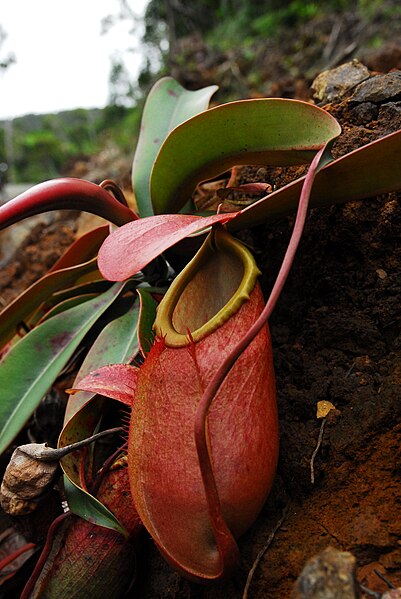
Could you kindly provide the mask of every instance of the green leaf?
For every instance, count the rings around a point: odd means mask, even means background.
[[[161,145],[170,131],[186,120],[204,110],[208,107],[211,96],[217,91],[217,86],[211,86],[195,91],[187,91],[171,77],[166,77],[159,80],[152,89],[147,99],[143,114],[140,135],[134,158],[132,173],[133,186],[140,216],[144,217],[153,215],[149,183],[151,170],[155,159]]]
[[[65,475],[65,490],[70,511],[95,524],[116,530],[127,537],[127,532],[112,513],[98,500],[88,492],[83,489],[80,477],[80,460],[82,456],[82,452],[73,452],[63,458],[60,462]],[[69,420],[61,433],[58,446],[63,447],[88,437],[92,435],[100,418],[103,401],[99,398],[88,403]]]
[[[139,350],[138,335],[139,301],[136,297],[135,301],[127,312],[106,325],[90,349],[74,381],[78,382],[92,371],[110,364],[129,363]],[[85,392],[79,392],[69,398],[67,405],[65,417],[65,423],[75,414],[93,397],[93,394]]]
[[[1,391],[0,414],[0,454],[4,451],[21,429],[38,405],[91,327],[121,292],[125,285],[117,284],[104,294],[54,317],[31,331],[9,350],[0,364],[0,387]]]
[[[98,295],[106,291],[110,288],[110,282],[103,279],[98,279],[83,283],[81,283],[61,290],[56,292],[46,300],[46,308],[51,308],[58,305],[60,303],[78,296],[81,296],[90,294],[94,294]]]
[[[340,125],[329,113],[313,105],[296,100],[276,99],[259,99],[234,102],[216,107],[195,116],[173,130],[162,145],[155,161],[151,176],[151,196],[155,214],[177,212],[185,205],[198,183],[216,176],[226,171],[235,165],[254,164],[287,165],[309,163],[318,149],[338,136],[341,130]]]
[[[80,280],[86,279],[88,275],[99,277],[96,257],[88,262],[49,273],[41,278],[22,293],[0,313],[0,347],[9,341],[15,334],[17,326],[23,321],[27,319],[39,306],[44,301],[49,298],[52,294]]]
[[[317,173],[312,190],[310,203],[311,207],[324,206],[372,197],[384,193],[401,190],[401,131],[397,131],[362,147],[340,158],[330,162]],[[245,209],[232,221],[227,224],[227,228],[232,231],[266,222],[272,222],[296,209],[304,178],[295,181],[253,204]]]
[[[64,478],[64,486],[68,501],[69,508],[73,513],[94,524],[115,530],[121,533],[128,538],[128,533],[111,511],[107,508],[98,500],[93,496],[83,491],[66,476]]]
[[[97,294],[94,293],[90,294],[77,295],[68,299],[66,299],[58,303],[48,311],[46,313],[38,322],[35,326],[38,326],[47,320],[58,314],[60,314],[68,310],[73,307],[81,304],[97,296]]]
[[[149,352],[153,344],[154,336],[153,326],[156,316],[156,310],[158,303],[153,297],[149,289],[145,288],[138,288],[138,292],[140,300],[140,312],[138,330],[140,348],[144,356]]]

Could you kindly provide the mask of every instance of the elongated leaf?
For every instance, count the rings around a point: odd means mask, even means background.
[[[70,178],[63,178],[49,181],[36,185],[0,207],[0,230],[12,224],[34,215],[49,211],[64,209],[82,210],[102,217],[117,225],[121,225],[136,219],[137,215],[126,206],[121,203],[103,188],[95,184],[80,179]]]
[[[135,393],[138,374],[138,368],[134,366],[123,364],[112,364],[103,367],[91,372],[86,376],[75,384],[73,389],[68,392],[74,394],[80,391],[103,395],[121,402],[130,407],[132,407]]]
[[[162,215],[141,219],[120,228],[114,232],[106,239],[99,252],[98,259],[99,268],[103,276],[107,279],[115,281],[125,280],[139,271],[160,254],[186,237],[214,224],[219,223],[223,224],[235,217],[237,213],[232,213],[202,217],[187,215]]]
[[[139,211],[141,217],[151,216],[153,212],[150,196],[149,180],[154,161],[161,145],[170,131],[178,125],[207,108],[211,97],[218,88],[214,86],[195,91],[189,91],[185,89],[171,77],[166,77],[159,80],[152,89],[147,99],[143,113],[140,136],[136,150],[132,171],[133,187]]]
[[[72,512],[93,523],[113,529],[127,536],[127,533],[115,516],[99,501],[92,495],[86,491],[81,486],[79,461],[81,453],[75,452],[64,457],[61,461],[61,465],[65,475],[65,489],[69,507]],[[67,424],[64,428],[60,436],[58,446],[63,447],[92,435],[96,427],[100,417],[102,400],[96,399],[86,404]]]
[[[310,162],[317,150],[330,140],[338,136],[341,131],[340,125],[329,113],[313,105],[296,100],[276,99],[259,99],[234,102],[216,107],[195,116],[173,130],[163,144],[155,161],[151,176],[151,196],[155,214],[175,212],[181,209],[188,200],[197,184],[221,173],[238,164],[258,164],[281,165],[300,164]]]
[[[140,301],[140,311],[138,329],[138,333],[140,348],[143,355],[146,356],[149,352],[153,344],[154,338],[154,334],[153,327],[156,316],[156,311],[158,303],[152,296],[150,291],[146,288],[138,288],[138,292]]]
[[[139,302],[137,298],[129,310],[123,315],[106,325],[90,349],[74,381],[79,382],[91,372],[96,370],[103,366],[113,364],[128,363],[135,355],[139,350],[138,336]],[[65,423],[75,414],[91,399],[92,393],[80,392],[75,395],[70,397],[67,406],[65,416]]]
[[[98,295],[92,292],[92,294],[78,295],[62,301],[49,310],[38,322],[35,326],[39,326],[40,324],[56,315],[64,312],[75,306],[80,305],[85,302],[92,299]]]
[[[45,322],[41,326],[34,329],[11,348],[0,364],[0,388],[1,392],[0,411],[0,453],[4,451],[23,426],[66,364],[81,341],[96,321],[111,304],[123,289],[123,285],[117,284],[101,296],[73,308]]]
[[[344,156],[329,163],[317,173],[311,194],[311,207],[324,206],[367,198],[384,193],[401,190],[401,130],[391,134],[364,146]],[[303,177],[253,204],[242,211],[235,220],[228,223],[228,228],[232,231],[266,222],[272,222],[278,218],[295,210],[304,179]]]
[[[107,508],[97,499],[88,493],[84,492],[66,476],[64,480],[64,486],[66,494],[68,498],[68,504],[69,508],[73,513],[94,524],[115,530],[127,537],[128,533],[111,511]]]
[[[109,225],[103,225],[87,232],[73,242],[70,246],[57,261],[49,271],[50,272],[83,263],[95,257],[103,241],[108,235],[110,231]]]
[[[106,291],[110,288],[111,283],[103,279],[92,281],[88,283],[79,284],[71,288],[57,292],[40,305],[38,309],[25,321],[28,326],[32,328],[54,315],[63,311],[68,308],[68,302],[70,306],[77,305]]]
[[[32,285],[22,293],[0,313],[0,346],[2,346],[15,335],[15,331],[18,324],[28,318],[40,305],[44,301],[51,296],[51,294],[76,282],[82,280],[89,275],[99,277],[97,266],[96,258],[82,264],[47,274]]]
[[[111,286],[110,282],[103,279],[94,280],[87,282],[77,284],[72,287],[65,288],[52,294],[53,295],[46,300],[46,307],[50,307],[55,306],[62,302],[75,297],[88,294],[96,294],[98,295],[108,290]]]

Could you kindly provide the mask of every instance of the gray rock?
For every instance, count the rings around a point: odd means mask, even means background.
[[[401,71],[396,71],[386,74],[382,74],[370,77],[368,80],[364,81],[357,86],[354,93],[350,99],[350,102],[358,102],[356,103],[366,102],[381,103],[399,97],[401,98]]]
[[[371,102],[364,102],[353,107],[351,111],[354,118],[357,124],[363,125],[377,119],[378,114],[379,110],[377,105]]]
[[[381,104],[379,112],[379,117],[380,121],[387,122],[391,121],[392,125],[395,129],[397,127],[401,130],[401,102],[387,102],[389,103]]]
[[[318,100],[326,103],[335,100],[339,100],[343,97],[356,86],[368,78],[370,74],[366,66],[355,59],[350,62],[343,64],[336,68],[322,72],[316,77],[311,86],[314,91],[314,97]]]
[[[319,554],[311,558],[305,566],[295,585],[293,593],[292,599],[356,599],[360,596],[355,575],[355,570],[356,562],[354,557],[351,553],[340,551],[332,547],[328,547]]]

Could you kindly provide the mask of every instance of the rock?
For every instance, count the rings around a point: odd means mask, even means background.
[[[398,589],[393,589],[387,592],[382,595],[382,599],[401,599],[401,588],[396,588]]]
[[[355,59],[350,62],[343,64],[336,68],[322,72],[316,77],[311,86],[314,91],[314,97],[318,100],[326,103],[341,99],[344,96],[353,88],[368,78],[370,74],[366,66]]]
[[[369,123],[372,121],[377,119],[379,111],[377,105],[371,102],[364,102],[355,106],[351,110],[353,117],[357,124],[362,125]]]
[[[385,123],[390,122],[400,129],[401,129],[401,102],[389,102],[380,106],[379,115],[379,119]]]
[[[381,103],[401,96],[401,71],[394,71],[387,74],[382,74],[373,76],[359,84],[356,88],[354,93],[350,99],[350,102],[360,103],[365,102]]]
[[[313,557],[308,561],[295,584],[293,592],[292,599],[357,599],[359,596],[358,586],[355,576],[355,570],[356,562],[354,557],[351,553],[340,551],[332,547],[328,547],[319,554]]]

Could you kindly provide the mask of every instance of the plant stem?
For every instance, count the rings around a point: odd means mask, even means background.
[[[222,562],[222,571],[228,571],[235,562],[238,552],[236,543],[223,517],[216,483],[209,451],[207,428],[207,417],[210,406],[218,390],[238,358],[260,331],[270,317],[286,281],[302,235],[307,214],[313,182],[326,147],[319,150],[312,161],[302,188],[294,227],[286,253],[275,283],[265,307],[253,325],[225,359],[207,386],[198,405],[195,415],[194,432],[198,456],[211,522],[212,527]]]
[[[39,453],[35,455],[36,459],[47,461],[56,461],[62,458],[66,455],[74,451],[82,448],[94,442],[101,438],[111,434],[122,432],[124,429],[122,427],[118,427],[102,431],[92,436],[69,445],[57,449],[48,447],[44,449]]]

